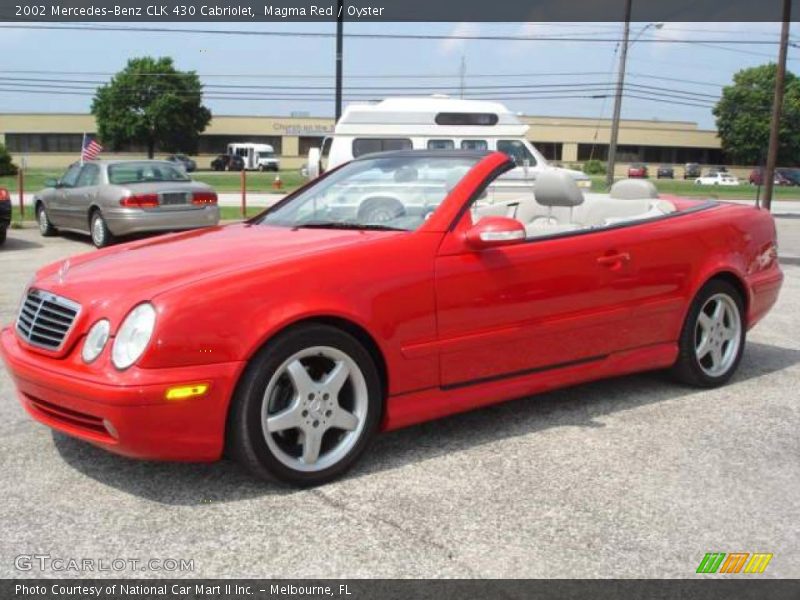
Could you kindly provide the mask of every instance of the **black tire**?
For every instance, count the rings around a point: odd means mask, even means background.
[[[685,384],[697,387],[712,388],[725,384],[732,376],[738,367],[744,350],[746,339],[746,330],[744,301],[738,289],[726,281],[719,279],[713,279],[703,286],[696,296],[690,308],[682,328],[679,340],[679,355],[670,372],[674,379]],[[700,317],[700,312],[710,299],[719,295],[724,295],[731,299],[738,309],[739,325],[739,336],[738,345],[735,356],[729,366],[721,373],[717,375],[710,375],[703,367],[696,351],[698,321]]]
[[[228,420],[227,441],[228,454],[237,460],[258,477],[267,480],[276,480],[303,487],[319,485],[341,476],[358,460],[376,433],[381,419],[383,406],[382,387],[379,374],[371,355],[355,338],[340,329],[320,324],[309,324],[291,328],[273,339],[251,359],[237,386],[232,402]],[[317,346],[324,346],[334,348],[350,357],[358,367],[363,376],[367,391],[366,412],[360,432],[346,454],[326,468],[310,472],[296,469],[284,463],[268,445],[262,425],[262,408],[269,383],[284,363],[298,352]]]
[[[6,240],[7,236],[7,229],[4,227],[0,227],[0,245],[4,244]]]
[[[114,237],[107,225],[100,210],[99,209],[92,211],[90,218],[90,234],[93,244],[98,248],[106,247],[114,243]]]
[[[40,233],[44,237],[50,237],[57,234],[57,229],[52,224],[43,203],[39,203],[36,208],[37,221]]]

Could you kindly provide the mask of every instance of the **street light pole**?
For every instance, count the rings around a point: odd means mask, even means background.
[[[338,0],[337,24],[336,29],[336,49],[335,64],[336,68],[335,99],[335,122],[338,122],[342,112],[342,93],[343,49],[343,0]]]
[[[763,178],[764,182],[764,194],[763,207],[769,211],[771,206],[773,192],[774,176],[778,153],[780,126],[783,100],[791,11],[791,0],[784,0],[783,5],[782,25],[778,63],[777,67],[768,152]]]
[[[627,57],[628,43],[630,32],[630,24],[632,0],[626,0],[625,11],[625,22],[623,40],[620,54],[619,69],[616,91],[613,117],[610,135],[610,141],[608,153],[606,187],[610,188],[614,181],[614,175],[621,108]]]

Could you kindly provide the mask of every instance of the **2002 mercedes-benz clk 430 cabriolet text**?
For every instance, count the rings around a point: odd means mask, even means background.
[[[46,425],[119,454],[150,459],[205,461],[232,454],[258,475],[305,485],[319,484],[341,474],[357,460],[376,433],[560,386],[644,370],[668,369],[684,383],[709,387],[725,383],[738,368],[747,332],[775,303],[781,284],[774,221],[768,212],[738,205],[658,197],[647,181],[621,181],[606,195],[583,194],[568,174],[555,170],[538,173],[535,188],[492,185],[514,162],[502,153],[404,151],[362,157],[325,174],[249,222],[142,240],[76,257],[41,269],[25,292],[15,324],[1,331],[2,353],[29,414]]]

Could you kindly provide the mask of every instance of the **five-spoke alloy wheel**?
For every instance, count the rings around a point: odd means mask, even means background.
[[[690,309],[683,327],[679,343],[679,357],[672,369],[673,374],[681,381],[693,385],[704,387],[714,387],[725,383],[734,373],[740,360],[745,343],[744,303],[740,293],[732,284],[720,279],[714,279],[705,285],[698,293]]]
[[[382,387],[373,358],[358,340],[342,330],[323,324],[307,324],[288,330],[269,342],[251,361],[237,389],[229,420],[229,443],[232,453],[252,471],[261,477],[278,479],[300,485],[316,485],[337,477],[355,462],[377,430],[382,408]]]

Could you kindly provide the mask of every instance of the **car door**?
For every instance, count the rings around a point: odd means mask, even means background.
[[[69,191],[75,187],[82,168],[80,164],[77,163],[70,166],[62,177],[59,179],[58,184],[53,191],[46,199],[46,208],[48,213],[48,217],[52,224],[57,227],[71,227],[70,222],[70,216],[66,198]]]
[[[632,336],[628,321],[633,298],[631,290],[630,255],[613,230],[584,231],[530,239],[511,245],[475,250],[460,241],[472,223],[471,211],[466,211],[460,221],[443,242],[435,264],[435,281],[441,380],[442,387],[452,387],[597,361],[632,344]]]
[[[89,208],[92,201],[97,196],[100,170],[98,164],[88,163],[82,166],[74,187],[64,189],[64,202],[65,227],[89,231],[88,217]]]

